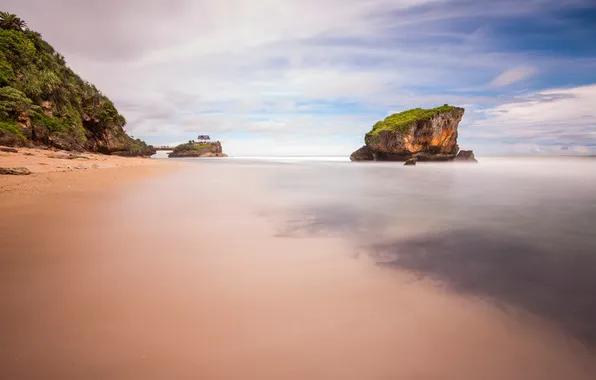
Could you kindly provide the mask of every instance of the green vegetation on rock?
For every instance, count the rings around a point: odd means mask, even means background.
[[[113,103],[93,85],[83,80],[66,65],[65,58],[43,39],[41,34],[27,29],[26,23],[15,15],[5,12],[0,12],[0,144],[10,145],[35,144],[53,145],[65,149],[83,149],[105,153],[119,153],[126,152],[138,155],[151,155],[155,150],[140,140],[134,140],[127,135],[123,128],[126,122],[125,118],[118,113]]]
[[[211,147],[211,143],[203,143],[199,144],[192,141],[188,142],[190,143],[181,144],[177,146],[174,148],[174,152],[175,152],[198,151],[206,148],[210,148]]]
[[[25,138],[19,126],[16,122],[12,121],[6,121],[0,120],[0,133],[4,133],[11,134],[20,139],[24,140]]]
[[[378,121],[373,127],[371,131],[366,136],[367,139],[377,137],[383,131],[389,131],[402,133],[408,131],[412,125],[420,121],[424,121],[429,120],[433,117],[441,113],[455,111],[457,107],[446,105],[440,107],[429,109],[416,108],[390,115],[382,121]]]

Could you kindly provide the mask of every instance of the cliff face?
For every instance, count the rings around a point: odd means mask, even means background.
[[[125,118],[118,113],[113,103],[93,85],[83,80],[66,65],[65,58],[61,55],[36,32],[29,30],[22,24],[5,22],[11,15],[0,12],[0,144],[16,146],[44,145],[69,150],[85,150],[109,154],[148,156],[155,153],[154,149],[140,140],[129,137],[123,128],[126,123]]]
[[[416,158],[420,161],[439,160],[451,160],[455,158],[459,148],[457,144],[458,125],[464,114],[464,108],[445,106],[432,109],[415,109],[392,115],[374,125],[371,131],[366,134],[365,139],[366,145],[355,152],[350,156],[351,160],[370,160],[405,161],[411,158]]]
[[[175,147],[173,151],[167,155],[171,158],[180,157],[228,157],[222,151],[222,147],[219,141],[205,143],[199,142],[190,141],[189,143],[181,144]]]

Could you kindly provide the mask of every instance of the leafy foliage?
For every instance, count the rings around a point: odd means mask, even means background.
[[[15,15],[7,12],[0,12],[0,28],[4,29],[13,30],[24,31],[27,27],[26,23],[21,19]]]
[[[16,122],[8,121],[4,121],[0,120],[0,133],[3,132],[6,134],[8,134],[16,136],[22,139],[26,139],[22,132],[20,128]]]
[[[70,131],[71,127],[66,123],[62,120],[57,118],[52,118],[42,113],[38,114],[31,118],[31,123],[38,125],[42,125],[46,127],[50,132],[55,133],[65,133]]]
[[[146,148],[146,154],[150,153],[151,148],[144,143],[132,139],[122,130],[127,121],[118,112],[113,103],[93,85],[83,80],[66,65],[65,58],[43,39],[41,33],[26,29],[26,23],[15,15],[5,12],[0,12],[0,121],[12,126],[20,124],[44,125],[51,133],[69,134],[71,138],[62,140],[74,141],[77,147],[83,146],[87,149],[109,153],[117,151],[141,151]],[[17,129],[5,127],[2,131],[16,135]]]
[[[7,86],[0,88],[0,119],[7,120],[11,119],[15,120],[23,113],[28,111],[32,105],[32,101],[22,92],[12,87]]]

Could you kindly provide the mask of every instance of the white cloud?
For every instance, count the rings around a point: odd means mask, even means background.
[[[562,125],[566,126],[579,125],[596,125],[596,85],[588,85],[579,87],[550,89],[524,95],[515,101],[503,104],[485,111],[491,123],[498,125],[534,125],[551,126]]]
[[[491,85],[500,87],[509,85],[527,79],[535,74],[537,70],[533,67],[518,67],[516,68],[510,69],[502,73],[492,80]]]
[[[506,151],[519,153],[523,151],[536,151],[552,153],[596,153],[596,98],[596,84],[571,88],[556,88],[520,95],[515,100],[490,108],[478,111],[481,116],[471,123],[466,125],[465,141],[476,141],[483,144],[496,144],[497,148]]]

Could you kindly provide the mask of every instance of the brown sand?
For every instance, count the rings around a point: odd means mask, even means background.
[[[268,221],[256,218],[236,189],[212,187],[200,194],[202,219],[189,210],[191,201],[173,193],[180,187],[160,188],[167,181],[184,181],[182,175],[171,175],[160,163],[99,170],[41,174],[4,185],[0,206],[0,379],[467,379],[593,379],[593,355],[562,336],[546,332],[545,327],[529,318],[521,322],[482,302],[447,293],[431,283],[416,281],[408,274],[379,268],[366,258],[354,259],[346,256],[344,242],[332,239],[274,239]],[[22,188],[29,195],[26,202],[17,204]],[[145,177],[162,169],[160,177]]]
[[[20,208],[26,203],[39,202],[53,198],[68,197],[75,193],[87,193],[108,187],[112,184],[144,177],[170,170],[181,165],[181,163],[161,161],[144,158],[110,156],[90,153],[73,153],[80,158],[70,159],[66,158],[72,153],[64,151],[56,151],[31,148],[18,148],[18,153],[0,152],[0,167],[25,167],[31,171],[31,175],[20,176],[8,175],[0,176],[0,207],[4,208],[11,207]]]

